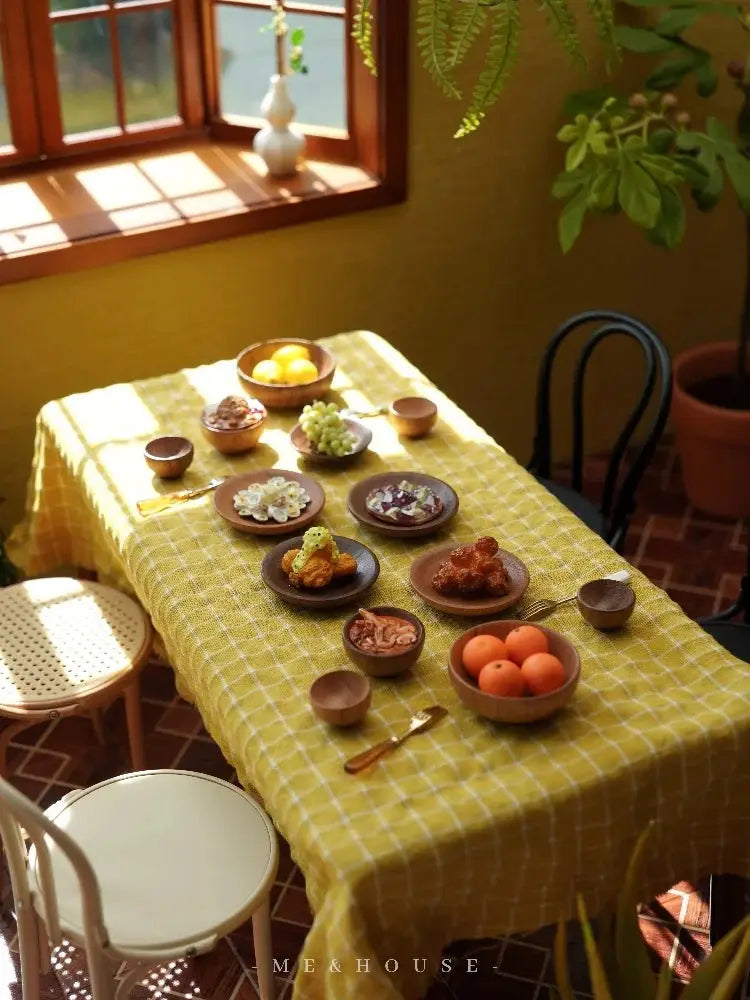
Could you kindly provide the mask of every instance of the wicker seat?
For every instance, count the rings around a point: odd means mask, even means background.
[[[37,579],[0,589],[0,715],[14,720],[0,735],[0,775],[6,775],[6,755],[9,742],[22,730],[44,721],[72,714],[91,713],[98,735],[102,738],[97,711],[118,696],[124,695],[132,765],[137,771],[144,767],[141,720],[139,672],[151,649],[153,633],[148,617],[134,600],[103,584],[63,577]]]

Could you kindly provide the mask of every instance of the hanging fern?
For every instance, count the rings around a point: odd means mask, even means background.
[[[479,35],[486,22],[487,16],[487,5],[480,0],[468,0],[458,5],[451,23],[451,37],[449,45],[449,66],[452,70],[461,64]]]
[[[448,97],[460,99],[461,95],[453,78],[450,57],[451,22],[456,0],[417,0],[417,44],[425,67],[435,82]]]
[[[473,92],[470,104],[455,135],[456,138],[464,137],[477,129],[485,116],[487,109],[499,96],[517,60],[519,46],[520,26],[519,0],[504,0],[490,11],[494,22],[491,29],[489,46],[484,66]]]
[[[575,17],[570,9],[566,0],[540,0],[540,8],[545,14],[550,27],[572,61],[585,67],[586,61],[581,49]]]
[[[358,0],[353,16],[352,29],[352,36],[362,54],[364,65],[369,69],[373,76],[377,76],[377,68],[373,45],[373,16],[371,10],[371,0]]]
[[[468,108],[455,135],[459,139],[477,130],[490,106],[498,99],[512,71],[518,56],[521,0],[416,0],[417,43],[423,65],[444,94],[452,99],[461,100],[461,94],[455,74],[477,42],[489,35],[488,50]],[[575,18],[570,7],[570,0],[536,0],[557,39],[574,62],[585,65]],[[374,17],[371,7],[373,0],[355,0],[352,35],[362,53],[365,64],[375,76],[377,71],[373,47]],[[618,56],[613,15],[613,0],[586,0],[588,8],[606,48],[608,63]],[[654,0],[630,0],[645,3]]]

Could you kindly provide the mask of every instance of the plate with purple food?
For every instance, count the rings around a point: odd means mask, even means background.
[[[448,524],[458,511],[459,501],[457,494],[448,484],[434,477],[422,473],[410,471],[391,471],[376,474],[360,481],[350,490],[347,500],[348,510],[361,524],[385,535],[404,538],[424,536],[438,531]]]

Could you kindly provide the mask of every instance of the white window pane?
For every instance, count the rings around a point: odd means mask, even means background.
[[[220,57],[221,104],[224,115],[260,116],[259,106],[268,88],[269,78],[275,71],[275,39],[272,31],[261,31],[270,21],[270,13],[258,9],[219,5],[217,11]],[[344,19],[336,16],[308,15],[289,13],[287,19],[290,31],[302,27],[305,31],[304,60],[309,69],[308,75],[296,74],[288,80],[290,92],[297,109],[297,122],[346,130],[345,57]]]

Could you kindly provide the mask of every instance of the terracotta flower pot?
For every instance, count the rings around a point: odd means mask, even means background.
[[[735,518],[750,516],[750,410],[730,409],[704,402],[694,395],[695,387],[719,376],[731,376],[736,366],[737,348],[735,341],[700,345],[677,356],[673,365],[674,379],[671,415],[681,459],[684,484],[690,502],[699,509],[717,515]]]

